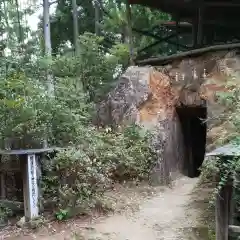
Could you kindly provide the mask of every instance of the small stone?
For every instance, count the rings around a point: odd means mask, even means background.
[[[26,221],[25,217],[22,217],[16,224],[17,227],[22,228],[25,226],[26,222]]]

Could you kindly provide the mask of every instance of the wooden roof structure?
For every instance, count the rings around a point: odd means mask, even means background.
[[[130,4],[136,4],[141,5],[152,8],[158,9],[162,11],[170,14],[173,16],[178,15],[181,19],[185,19],[185,21],[190,22],[195,18],[198,12],[200,7],[204,12],[204,17],[207,22],[211,22],[220,23],[225,21],[235,23],[236,26],[238,23],[234,21],[240,19],[240,13],[239,15],[240,7],[240,2],[237,0],[128,0]]]
[[[219,157],[223,156],[232,157],[240,156],[240,146],[235,144],[236,145],[232,144],[229,144],[225,145],[214,150],[206,154],[206,157],[211,157],[211,156],[215,157]]]
[[[146,30],[132,29],[141,34],[153,37],[158,41],[143,49],[144,51],[157,44],[164,41],[177,46],[182,51],[191,50],[221,44],[221,45],[225,44],[240,43],[240,1],[238,0],[127,0],[131,4],[140,5],[156,9],[167,13],[171,15],[174,21],[159,23],[159,28],[163,27],[167,29],[169,34],[167,36],[160,38],[166,33],[161,30],[156,33],[156,26],[154,29]],[[190,45],[188,44],[184,46],[181,43],[179,36],[182,36],[190,33],[192,41]],[[175,38],[175,42],[171,40]]]

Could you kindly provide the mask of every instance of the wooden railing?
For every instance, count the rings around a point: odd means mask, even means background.
[[[231,232],[236,229],[237,226],[230,225],[233,224],[233,208],[234,210],[232,198],[233,188],[232,183],[229,181],[226,185],[222,187],[220,191],[217,195],[216,197],[215,208],[215,213],[216,233],[216,240],[228,240],[229,238],[229,226],[231,226]]]

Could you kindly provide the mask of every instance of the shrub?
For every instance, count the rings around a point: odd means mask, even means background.
[[[80,137],[79,142],[79,146],[67,149],[59,152],[48,167],[48,174],[43,181],[45,198],[55,200],[57,209],[57,216],[61,218],[75,214],[84,213],[89,209],[95,206],[100,200],[104,193],[111,185],[113,181],[134,180],[140,180],[147,179],[155,160],[155,155],[151,150],[148,144],[149,135],[145,133],[141,133],[137,126],[130,126],[122,131],[114,132],[107,130],[98,131],[92,127],[85,131],[85,135]]]
[[[231,76],[228,80],[227,87],[229,92],[221,93],[217,94],[218,103],[225,107],[225,110],[223,114],[219,116],[217,116],[221,122],[226,123],[227,129],[223,129],[228,133],[224,134],[219,133],[219,137],[217,140],[216,145],[220,145],[228,143],[235,145],[237,152],[239,151],[240,137],[240,113],[239,90],[240,90],[238,82],[239,76]],[[233,157],[219,156],[212,161],[210,159],[203,167],[203,171],[202,178],[208,179],[210,181],[216,181],[216,187],[213,196],[213,201],[222,188],[228,182],[229,178],[233,179],[235,188],[234,195],[236,206],[237,211],[239,212],[240,206],[240,193],[239,195],[240,185],[239,177],[240,169],[240,160],[239,156]]]
[[[114,76],[118,67],[125,59],[126,52],[124,46],[118,45],[110,50],[110,54],[106,54],[102,47],[102,43],[103,39],[89,33],[80,36],[80,52],[77,57],[67,56],[62,56],[54,58],[50,61],[49,59],[38,59],[34,62],[27,62],[23,64],[19,62],[14,62],[13,67],[9,67],[7,71],[0,71],[0,111],[0,118],[1,122],[0,133],[0,139],[16,139],[19,145],[14,148],[35,147],[39,147],[43,141],[47,137],[50,145],[58,145],[65,146],[74,143],[79,132],[78,127],[89,123],[91,118],[93,107],[93,101],[97,101],[102,98],[112,85],[114,81]],[[46,75],[46,69],[53,75],[54,83],[55,87],[54,98],[47,96]]]
[[[7,218],[12,216],[13,214],[13,212],[11,211],[12,210],[6,207],[1,204],[0,205],[0,228],[1,226],[1,225],[5,225],[7,221]]]
[[[127,57],[126,46],[120,44],[115,46],[106,54],[101,44],[102,39],[90,34],[84,34],[80,39],[80,52],[78,56],[62,56],[51,59],[39,59],[35,62],[22,65],[17,64],[6,74],[0,76],[0,101],[0,118],[1,122],[0,135],[1,140],[17,138],[23,144],[14,147],[29,148],[40,147],[42,142],[47,138],[50,146],[55,145],[64,147],[67,149],[59,152],[50,162],[44,162],[44,177],[42,182],[43,196],[46,201],[51,200],[57,210],[57,219],[64,219],[78,213],[84,212],[95,205],[113,181],[119,181],[137,179],[147,179],[155,157],[148,145],[148,135],[135,126],[131,126],[125,129],[114,132],[108,129],[97,129],[90,125],[94,103],[105,96],[114,83],[114,77],[122,70]],[[51,73],[54,80],[54,96],[47,96],[46,72]]]
[[[9,73],[7,77],[0,79],[0,86],[1,90],[0,97],[1,104],[0,105],[0,122],[1,120],[0,135],[0,139],[11,139],[14,141],[18,141],[18,146],[14,146],[17,148],[40,145],[45,136],[46,130],[51,120],[51,110],[52,102],[45,93],[44,87],[38,80],[34,80],[27,76],[23,70],[19,70],[12,73]]]

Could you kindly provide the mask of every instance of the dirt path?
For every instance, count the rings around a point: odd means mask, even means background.
[[[132,215],[114,216],[94,226],[95,231],[104,235],[108,235],[108,239],[117,240],[147,240],[175,240],[186,239],[186,237],[182,236],[182,230],[185,228],[191,227],[196,219],[197,212],[191,211],[191,217],[187,215],[188,211],[188,203],[191,197],[191,193],[196,184],[197,179],[183,178],[177,180],[173,189],[166,189],[166,191],[160,193],[140,206],[140,210]]]
[[[195,225],[198,213],[198,212],[193,209],[189,209],[189,204],[191,200],[191,194],[197,182],[197,179],[191,179],[186,177],[182,177],[175,182],[173,188],[168,188],[163,192],[158,193],[152,198],[141,204],[138,211],[134,213],[127,211],[120,215],[115,215],[103,220],[102,221],[91,226],[92,227],[83,233],[83,235],[88,237],[85,239],[123,240],[178,240],[182,239],[187,240],[183,229],[188,229]]]
[[[173,188],[167,188],[163,191],[157,193],[149,199],[141,202],[137,211],[129,211],[125,210],[123,213],[114,215],[100,219],[92,223],[88,223],[83,226],[75,226],[50,236],[35,236],[30,238],[26,237],[18,238],[21,239],[64,240],[127,240],[189,240],[187,239],[198,240],[202,238],[186,236],[186,229],[192,229],[198,225],[197,219],[200,213],[200,209],[195,209],[191,207],[192,197],[192,193],[197,183],[198,179],[191,179],[186,177],[182,177],[174,182]]]

